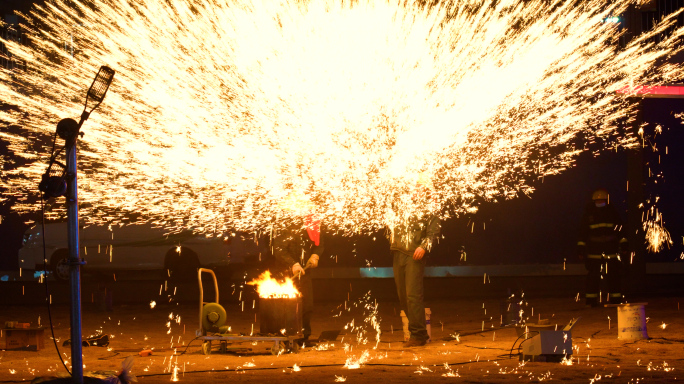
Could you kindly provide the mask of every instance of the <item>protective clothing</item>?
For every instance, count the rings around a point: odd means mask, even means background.
[[[615,303],[622,301],[621,284],[621,274],[624,260],[619,256],[628,256],[628,243],[620,216],[613,206],[609,204],[601,207],[596,206],[593,202],[586,207],[579,230],[580,235],[577,244],[579,257],[584,260],[588,272],[587,279],[587,287],[585,295],[587,305],[595,306],[602,302],[601,291],[601,280],[607,280],[607,301]],[[598,194],[598,201],[608,197]],[[592,197],[596,197],[599,189]]]

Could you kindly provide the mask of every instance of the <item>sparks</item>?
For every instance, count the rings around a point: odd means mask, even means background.
[[[370,353],[368,350],[364,350],[361,356],[357,359],[356,360],[354,356],[347,358],[344,367],[350,369],[359,369],[370,357]]]
[[[635,114],[637,101],[630,98],[639,85],[678,81],[683,77],[677,66],[656,66],[655,62],[682,49],[676,42],[684,35],[684,28],[675,29],[663,39],[652,38],[673,25],[677,12],[616,52],[615,45],[622,32],[606,19],[622,13],[633,1],[586,0],[578,8],[575,1],[518,0],[490,2],[457,1],[422,7],[423,2],[375,1],[264,2],[249,0],[107,1],[74,2],[59,0],[35,8],[28,16],[27,45],[1,39],[16,60],[26,60],[29,69],[0,69],[0,93],[20,109],[0,112],[0,119],[19,127],[1,137],[11,152],[2,171],[0,185],[9,196],[22,197],[35,190],[46,163],[56,120],[80,115],[82,98],[95,70],[104,63],[118,71],[105,101],[88,122],[79,152],[81,213],[84,223],[128,223],[132,214],[173,231],[259,230],[294,215],[279,205],[293,189],[303,190],[316,205],[316,214],[331,227],[350,233],[390,226],[413,213],[439,212],[446,205],[459,212],[473,211],[476,197],[488,200],[532,193],[529,177],[555,174],[571,166],[584,146],[574,144],[577,137],[591,142],[600,137],[609,146],[636,146],[639,138],[623,131],[619,122]],[[435,190],[427,196],[413,199],[416,181],[429,178]],[[21,199],[13,208],[20,213],[38,210],[38,200]],[[51,218],[66,215],[62,204],[52,205]]]
[[[648,252],[657,253],[666,247],[669,248],[673,243],[670,234],[663,225],[663,217],[656,207],[652,207],[648,211],[645,219],[643,222],[643,228],[645,232],[645,236]]]

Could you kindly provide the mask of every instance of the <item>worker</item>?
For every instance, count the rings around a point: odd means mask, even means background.
[[[312,213],[312,207],[310,203],[305,204],[295,203],[299,206],[291,211],[302,213],[304,208],[306,213],[303,220],[296,220],[275,232],[272,243],[274,257],[281,268],[292,274],[295,285],[302,296],[302,314],[303,338],[296,341],[303,346],[312,346],[316,344],[313,340],[309,340],[312,332],[311,327],[311,316],[313,312],[313,289],[310,269],[318,267],[320,257],[324,251],[323,236],[321,236],[321,221],[316,219]],[[301,196],[295,198],[301,199]]]
[[[608,191],[604,189],[599,189],[592,193],[592,202],[587,205],[581,222],[579,239],[577,244],[579,259],[585,261],[585,265],[588,272],[585,296],[587,306],[596,307],[604,300],[611,303],[621,303],[624,297],[621,291],[621,281],[622,265],[629,256],[628,242],[625,236],[626,232],[617,210],[610,204]],[[601,297],[601,280],[606,280],[607,286],[606,296]]]
[[[401,307],[408,319],[410,338],[402,344],[405,348],[409,347],[424,346],[429,338],[426,326],[423,283],[426,254],[431,250],[432,245],[436,242],[440,232],[440,219],[434,215],[424,215],[420,217],[412,215],[405,220],[399,220],[400,223],[389,228],[388,232],[393,261],[393,268],[395,283]],[[429,193],[431,184],[428,180],[419,181],[417,186],[418,190],[413,197],[414,203],[422,200],[415,196]]]

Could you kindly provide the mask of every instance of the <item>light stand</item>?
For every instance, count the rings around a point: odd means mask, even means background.
[[[115,73],[112,69],[106,66],[102,66],[99,71],[87,94],[84,110],[78,123],[72,119],[64,119],[57,124],[57,135],[65,140],[66,154],[66,172],[61,172],[61,176],[50,176],[53,164],[62,165],[55,161],[56,155],[51,156],[50,164],[39,186],[40,190],[48,197],[60,197],[64,190],[63,186],[66,181],[66,195],[68,228],[68,241],[69,253],[71,306],[70,310],[71,332],[71,348],[72,368],[71,373],[73,382],[77,384],[83,384],[82,336],[81,291],[80,267],[86,263],[80,258],[79,245],[78,191],[77,176],[77,142],[81,127],[92,111],[102,102]],[[97,103],[88,112],[88,103],[91,99]]]

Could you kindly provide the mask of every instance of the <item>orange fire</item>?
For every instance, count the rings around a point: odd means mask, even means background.
[[[301,296],[299,292],[295,287],[291,278],[287,277],[284,282],[281,283],[271,277],[270,271],[266,271],[257,278],[246,284],[255,285],[260,298],[293,298]]]

